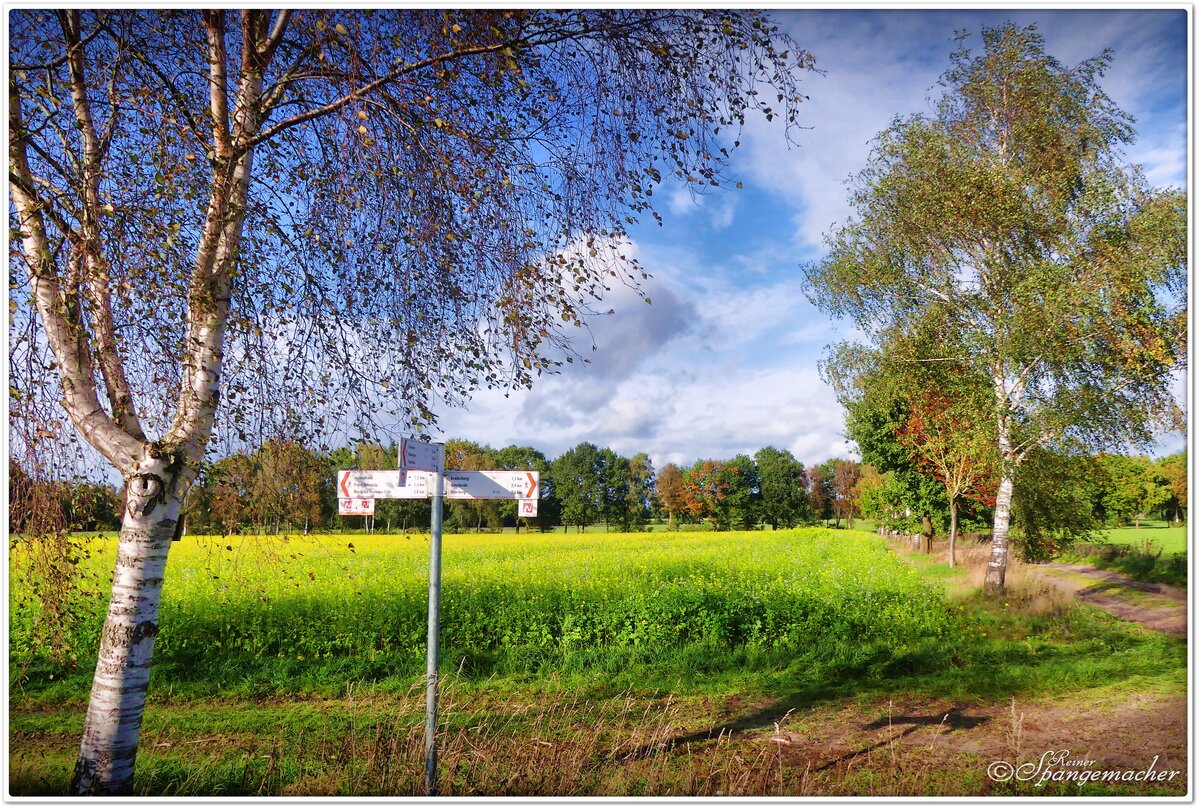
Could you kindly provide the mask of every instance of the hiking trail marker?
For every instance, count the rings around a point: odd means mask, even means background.
[[[376,499],[431,499],[431,524],[429,602],[428,611],[426,721],[425,734],[426,753],[425,794],[436,796],[436,734],[440,616],[441,559],[443,499],[517,499],[517,516],[523,518],[536,517],[540,488],[539,472],[503,470],[444,472],[444,444],[423,442],[415,439],[403,438],[398,447],[398,470],[341,470],[336,474],[340,515],[373,515]]]
[[[343,497],[339,497],[339,516],[374,516],[375,498]]]

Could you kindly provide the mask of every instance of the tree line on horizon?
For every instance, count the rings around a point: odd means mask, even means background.
[[[445,442],[447,470],[530,469],[540,473],[541,495],[536,518],[518,518],[515,500],[445,500],[445,528],[450,531],[495,531],[506,527],[544,531],[602,525],[609,531],[644,531],[652,522],[683,530],[748,530],[822,524],[853,527],[855,519],[867,519],[882,531],[931,537],[948,531],[950,510],[943,479],[928,471],[915,482],[909,473],[840,457],[806,467],[787,450],[771,446],[727,459],[699,459],[690,465],[666,464],[656,469],[644,451],[629,457],[585,441],[553,459],[534,447],[512,445],[497,449],[461,438]],[[184,506],[185,534],[307,533],[364,529],[387,532],[429,530],[430,500],[377,500],[373,518],[339,516],[336,472],[345,469],[397,469],[397,447],[365,442],[322,453],[293,441],[272,438],[255,450],[235,453],[207,464]],[[1033,496],[1036,480],[1021,488],[1017,515],[1023,555],[1046,559],[1058,549],[1040,540],[1062,522],[1070,521],[1072,539],[1100,528],[1134,524],[1150,517],[1182,523],[1188,506],[1186,450],[1154,460],[1145,455],[1100,454],[1057,467],[1053,502]],[[16,460],[9,460],[10,532],[42,534],[49,530],[112,531],[120,527],[125,491],[99,482],[33,479]],[[968,492],[958,511],[964,529],[986,532],[995,504],[984,485]]]

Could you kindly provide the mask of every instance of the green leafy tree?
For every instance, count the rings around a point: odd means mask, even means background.
[[[1169,519],[1173,519],[1176,523],[1181,522],[1188,506],[1187,463],[1186,450],[1161,459],[1158,463],[1158,474],[1163,481],[1169,492],[1169,499],[1163,504]]]
[[[1131,456],[1112,454],[1102,454],[1096,458],[1096,465],[1103,480],[1103,487],[1100,499],[1100,509],[1106,522],[1112,526],[1132,522],[1138,528],[1142,519],[1168,502],[1173,495],[1165,480],[1158,477],[1156,466],[1145,456]]]
[[[1100,475],[1094,461],[1089,457],[1059,454],[1047,449],[1039,448],[1030,452],[1015,481],[1013,507],[1013,524],[1020,529],[1015,536],[1015,544],[1022,557],[1029,561],[1044,561],[1050,559],[1069,543],[1092,538],[1098,527],[1093,505],[1101,490]]]
[[[575,525],[580,533],[584,528],[602,518],[605,495],[604,467],[601,452],[594,444],[583,442],[565,453],[552,463],[551,470],[562,507],[562,518],[565,525]]]
[[[631,528],[638,529],[644,527],[651,513],[656,485],[655,471],[649,455],[643,452],[636,454],[629,459],[629,484],[626,494],[625,509]]]
[[[808,497],[808,479],[803,465],[789,451],[767,446],[755,453],[754,461],[758,474],[761,497],[759,506],[761,522],[771,525],[773,529],[794,527],[808,519],[810,512]]]
[[[946,89],[935,114],[898,119],[876,139],[869,164],[852,182],[851,202],[857,214],[831,234],[829,257],[807,268],[814,303],[838,315],[850,316],[875,339],[916,326],[948,336],[946,342],[924,341],[919,361],[953,360],[990,380],[1000,469],[985,591],[1002,593],[1008,556],[1014,482],[1021,467],[1037,448],[1071,452],[1129,441],[1149,443],[1157,427],[1177,415],[1170,382],[1183,365],[1186,330],[1186,197],[1180,190],[1151,190],[1138,170],[1125,168],[1120,149],[1134,138],[1131,122],[1102,89],[1099,81],[1112,56],[1108,51],[1069,69],[1047,54],[1035,28],[984,28],[982,52],[956,51],[941,83]]]
[[[539,492],[538,513],[536,517],[528,518],[518,516],[518,501],[499,501],[498,510],[503,519],[512,521],[518,531],[521,524],[531,527],[536,527],[543,531],[556,524],[560,516],[561,510],[553,477],[550,473],[550,464],[544,453],[532,447],[509,445],[492,453],[492,464],[497,469],[538,471],[539,475]]]
[[[760,521],[761,493],[761,482],[755,461],[747,455],[739,454],[725,462],[721,471],[727,485],[727,494],[724,502],[728,523],[732,527],[742,530],[753,530]]]

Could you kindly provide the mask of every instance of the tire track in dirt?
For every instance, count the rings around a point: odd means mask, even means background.
[[[1187,591],[1166,584],[1140,582],[1112,572],[1080,564],[1046,563],[1027,568],[1053,585],[1071,594],[1078,600],[1105,610],[1124,620],[1136,622],[1150,629],[1178,637],[1187,637]]]

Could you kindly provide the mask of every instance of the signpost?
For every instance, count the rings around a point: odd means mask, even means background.
[[[374,499],[432,499],[427,648],[427,679],[425,739],[426,749],[425,793],[436,796],[436,737],[440,608],[442,521],[443,499],[518,499],[518,516],[525,518],[536,516],[540,486],[539,473],[535,471],[462,471],[444,472],[444,445],[402,438],[399,448],[398,470],[340,470],[337,477],[340,514],[374,514]]]
[[[444,445],[437,445],[431,513],[431,532],[427,643],[427,709],[425,735],[426,755],[425,792],[431,796],[436,795],[436,730],[440,613],[441,548],[443,515],[442,510]]]
[[[522,500],[537,499],[539,495],[539,473],[535,471],[503,471],[453,471],[445,474],[446,486],[445,497],[452,499],[517,499]]]
[[[405,438],[400,441],[398,453],[398,467],[403,470],[418,470],[436,472],[444,466],[443,454],[445,445],[418,441],[414,439]]]

